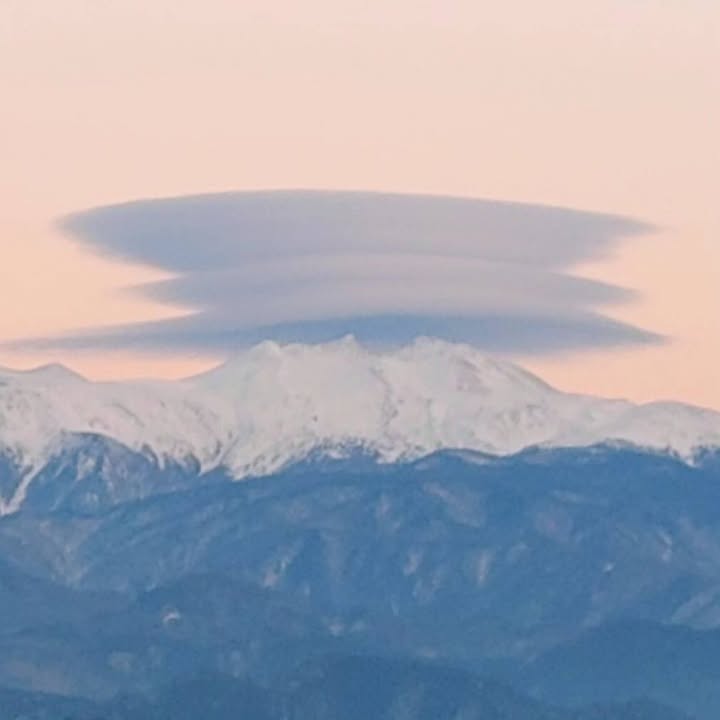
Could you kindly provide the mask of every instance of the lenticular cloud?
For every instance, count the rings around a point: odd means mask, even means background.
[[[552,207],[447,197],[351,192],[275,191],[220,194],[141,201],[80,212],[63,220],[63,229],[89,248],[108,257],[147,264],[174,274],[172,279],[139,287],[133,291],[193,312],[165,321],[130,325],[42,341],[53,346],[225,351],[265,339],[308,342],[325,341],[350,333],[367,343],[394,344],[422,334],[466,342],[495,351],[533,353],[658,341],[657,335],[605,318],[602,307],[634,297],[627,289],[574,276],[570,270],[578,263],[602,257],[628,237],[649,231],[648,226],[627,218]]]

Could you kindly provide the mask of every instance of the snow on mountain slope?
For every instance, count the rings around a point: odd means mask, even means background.
[[[561,393],[513,364],[492,359],[473,348],[424,338],[399,350],[375,353],[348,339],[323,345],[279,345],[267,342],[243,352],[224,365],[205,374],[177,382],[92,383],[57,365],[28,372],[0,370],[0,451],[26,470],[26,484],[61,445],[67,433],[93,433],[110,437],[132,449],[179,462],[194,458],[205,471],[223,465],[236,477],[273,471],[321,446],[331,450],[360,445],[387,461],[415,457],[443,448],[466,448],[494,454],[510,454],[532,445],[581,446],[606,441],[622,441],[657,450],[670,451],[689,459],[698,447],[720,446],[720,414],[679,404],[641,405]],[[2,503],[16,509],[22,502],[22,496]]]
[[[60,372],[57,367],[26,372],[0,371],[0,444],[25,465],[32,466],[45,459],[65,433],[95,433],[110,437],[136,450],[147,448],[158,455],[179,459],[192,455],[204,464],[213,463],[220,448],[229,439],[222,434],[233,425],[232,418],[222,415],[225,404],[221,402],[209,403],[186,383],[147,382],[123,383],[92,383],[68,371]]]

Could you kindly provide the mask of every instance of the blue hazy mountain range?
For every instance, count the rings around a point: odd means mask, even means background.
[[[259,344],[203,375],[178,381],[91,382],[56,364],[24,372],[0,369],[0,689],[0,717],[140,720],[168,717],[270,720],[455,720],[471,718],[505,720],[716,720],[720,706],[720,413],[676,403],[636,403],[561,393],[523,369],[470,347],[424,338],[397,350],[368,349],[349,337],[324,345]]]
[[[160,466],[154,456],[136,452],[102,436],[85,434],[69,439],[37,476],[20,511],[0,519],[0,685],[8,689],[0,701],[18,717],[144,717],[191,717],[178,710],[190,695],[210,712],[202,717],[305,718],[591,718],[715,718],[720,708],[720,590],[720,455],[708,450],[691,465],[670,455],[617,446],[529,450],[501,458],[468,451],[444,451],[408,462],[384,463],[358,450],[335,460],[319,451],[275,474],[238,483],[219,470],[203,473],[198,466]],[[0,470],[0,483],[11,484],[18,471],[7,456]]]

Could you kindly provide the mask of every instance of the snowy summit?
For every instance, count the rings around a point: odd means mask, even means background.
[[[699,448],[720,446],[720,413],[675,403],[636,404],[562,393],[512,363],[493,359],[471,347],[424,338],[393,351],[373,351],[348,338],[323,345],[279,345],[268,341],[236,355],[233,359],[208,373],[177,382],[152,381],[93,383],[57,365],[24,372],[0,369],[0,453],[23,469],[28,479],[59,450],[69,435],[90,433],[108,437],[135,451],[153,455],[158,461],[197,462],[203,471],[223,466],[236,478],[272,472],[321,448],[331,453],[349,447],[362,447],[386,462],[414,458],[444,448],[462,448],[500,455],[512,454],[530,446],[587,446],[603,442],[624,442],[690,459]]]

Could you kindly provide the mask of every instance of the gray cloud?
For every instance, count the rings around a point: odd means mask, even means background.
[[[264,339],[320,341],[352,333],[367,342],[400,343],[422,333],[472,343],[498,352],[536,353],[659,341],[652,333],[610,320],[598,311],[604,306],[633,299],[628,289],[573,276],[569,270],[577,263],[602,257],[628,237],[649,231],[648,225],[621,217],[560,208],[447,197],[345,192],[278,191],[235,193],[143,201],[91,210],[64,218],[62,228],[87,247],[110,258],[144,263],[175,274],[173,279],[131,289],[144,296],[194,310],[193,314],[163,322],[143,323],[39,342],[51,346],[225,351]]]
[[[240,328],[218,316],[201,313],[193,316],[149,323],[142,323],[84,335],[39,341],[39,347],[61,347],[65,349],[96,349],[111,350],[119,348],[171,353],[202,350],[223,353],[271,339],[281,342],[326,342],[350,334],[365,344],[387,346],[407,343],[420,336],[437,337],[451,341],[469,343],[493,352],[529,355],[557,352],[582,348],[601,348],[641,342],[660,342],[657,336],[591,313],[553,317],[538,315],[526,315],[424,316],[388,313],[374,316],[357,316]]]

